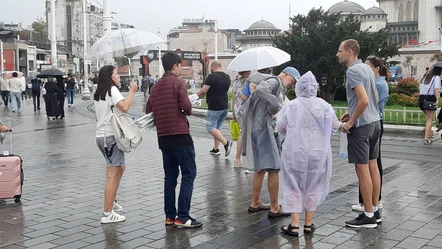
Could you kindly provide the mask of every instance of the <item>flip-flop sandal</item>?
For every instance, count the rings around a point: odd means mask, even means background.
[[[270,209],[270,205],[265,204],[261,202],[259,206],[257,207],[255,207],[249,206],[248,211],[251,212],[259,212],[264,210],[268,210]]]
[[[282,212],[282,207],[283,206],[279,205],[279,211],[277,213],[271,212],[273,211],[268,211],[268,217],[270,218],[285,217],[292,215],[290,213],[286,213]]]
[[[297,237],[299,236],[299,232],[295,232],[294,232],[291,230],[298,229],[298,231],[299,231],[299,227],[293,226],[290,224],[287,226],[287,229],[284,229],[284,227],[281,227],[282,232],[285,234],[292,236]]]

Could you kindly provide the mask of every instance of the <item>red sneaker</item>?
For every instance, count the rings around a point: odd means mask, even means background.
[[[174,225],[175,223],[175,219],[167,218],[166,219],[165,224],[168,225]]]

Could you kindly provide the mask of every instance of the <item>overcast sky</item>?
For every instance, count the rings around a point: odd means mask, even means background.
[[[156,33],[159,28],[164,39],[170,29],[181,24],[182,19],[193,18],[200,18],[204,15],[206,19],[218,19],[220,29],[236,28],[242,30],[247,28],[256,21],[263,19],[269,21],[274,24],[277,28],[284,29],[288,29],[289,4],[290,0],[273,0],[269,1],[259,0],[222,0],[218,1],[196,0],[187,1],[173,0],[110,0],[111,10],[118,13],[112,16],[117,22],[132,24],[137,28],[147,30]],[[22,22],[25,28],[35,20],[37,16],[44,17],[44,12],[45,0],[0,0],[0,21],[11,22]],[[299,13],[306,14],[313,7],[317,8],[322,7],[327,9],[336,3],[343,0],[291,0],[292,16]],[[361,5],[366,9],[378,5],[375,0],[352,0]],[[98,6],[102,5],[102,0],[88,0],[88,2]]]

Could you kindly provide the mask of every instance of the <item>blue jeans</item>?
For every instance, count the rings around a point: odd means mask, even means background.
[[[189,214],[194,183],[196,175],[195,150],[193,145],[167,149],[162,149],[164,174],[165,174],[164,191],[164,210],[167,218],[175,219],[177,215],[179,219],[185,221],[190,217]],[[178,199],[178,214],[175,205],[176,199],[176,195],[177,177],[178,179],[180,168],[182,176],[180,191]]]
[[[19,112],[21,109],[21,101],[20,96],[21,98],[21,92],[10,92],[12,102],[12,106],[13,110],[14,111],[18,110]]]
[[[213,129],[218,129],[219,131],[225,119],[228,112],[228,110],[208,110],[206,118],[207,123],[206,125],[206,129],[210,134]]]
[[[75,88],[73,89],[66,89],[66,93],[68,101],[68,104],[71,105],[73,104],[75,93]]]

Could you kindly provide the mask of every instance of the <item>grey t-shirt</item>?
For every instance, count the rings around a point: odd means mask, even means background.
[[[357,60],[347,69],[346,74],[346,84],[347,98],[349,109],[350,116],[352,116],[355,111],[358,101],[357,97],[355,93],[354,88],[363,85],[367,94],[369,103],[365,110],[356,122],[355,125],[357,127],[373,123],[380,120],[379,112],[378,107],[378,102],[376,86],[376,78],[374,73],[371,68],[360,60]]]

